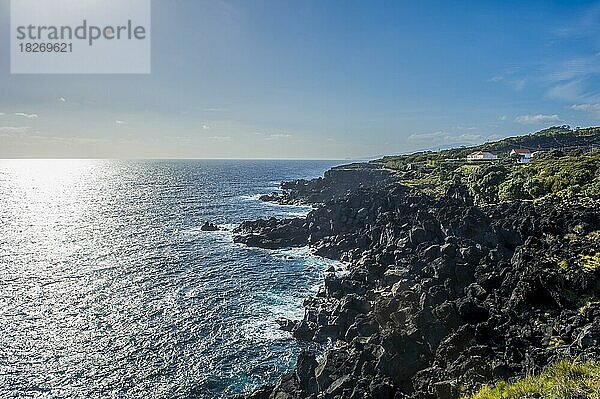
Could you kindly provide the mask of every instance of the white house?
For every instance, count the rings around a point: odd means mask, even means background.
[[[472,153],[467,156],[467,160],[493,160],[498,159],[498,156],[489,152],[477,151]]]
[[[510,153],[511,158],[512,157],[516,157],[518,158],[517,162],[523,164],[529,163],[532,160],[533,156],[530,150],[528,149],[513,149]]]

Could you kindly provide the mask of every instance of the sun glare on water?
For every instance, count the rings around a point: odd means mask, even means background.
[[[2,160],[0,164],[0,186],[9,181],[12,190],[11,197],[20,201],[23,208],[38,207],[38,212],[33,212],[41,217],[50,215],[56,207],[71,206],[80,199],[78,195],[87,185],[92,184],[98,162],[86,160]]]
[[[5,206],[0,208],[0,228],[7,234],[19,236],[24,242],[37,243],[36,250],[48,251],[48,255],[61,251],[61,242],[72,229],[66,229],[67,219],[69,223],[85,217],[86,211],[95,200],[86,195],[97,181],[101,167],[101,161],[79,160],[1,160],[0,165],[0,194]]]

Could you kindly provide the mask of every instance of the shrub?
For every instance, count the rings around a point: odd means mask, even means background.
[[[594,271],[599,269],[600,267],[600,252],[598,252],[593,255],[580,255],[580,262],[583,269],[590,271]]]
[[[525,187],[527,180],[520,176],[518,176],[505,181],[499,186],[498,195],[500,201],[506,201],[524,199],[528,199],[532,198],[526,190]]]
[[[526,180],[524,186],[525,191],[529,194],[530,198],[538,198],[546,194],[548,192],[544,188],[543,183],[539,179],[535,177],[531,177]]]
[[[473,399],[508,399],[531,398],[535,397],[547,399],[583,398],[596,399],[600,398],[600,363],[595,361],[580,362],[567,360],[563,360],[549,367],[540,375],[527,377],[512,383],[501,381],[493,387],[487,386],[468,398]]]
[[[491,164],[478,168],[469,176],[468,183],[468,187],[476,201],[480,203],[497,203],[499,199],[498,193],[500,185],[504,182],[507,177],[507,170],[503,165]]]

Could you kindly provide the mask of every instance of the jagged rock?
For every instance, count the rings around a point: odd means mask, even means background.
[[[284,318],[280,318],[275,321],[279,324],[281,331],[293,332],[296,328],[297,323],[291,320]]]
[[[309,232],[301,218],[280,220],[275,219],[265,220],[260,220],[253,222],[243,222],[240,226],[233,230],[234,235],[233,240],[237,243],[242,243],[249,246],[270,249],[275,249],[285,247],[298,247],[308,245]]]
[[[219,229],[220,228],[216,225],[208,221],[204,223],[201,228],[202,231],[218,231]]]
[[[305,219],[271,220],[244,223],[234,231],[235,241],[265,247],[309,245],[320,255],[349,261],[346,274],[326,273],[324,288],[313,298],[305,301],[305,318],[299,322],[279,321],[297,339],[331,343],[323,356],[317,362],[313,355],[302,354],[295,370],[280,379],[270,398],[366,398],[445,399],[458,398],[464,389],[471,390],[497,379],[509,379],[539,370],[549,362],[562,356],[598,356],[600,307],[595,303],[600,295],[600,270],[581,268],[581,254],[600,252],[600,242],[593,233],[600,230],[600,198],[552,198],[536,202],[518,202],[476,208],[465,187],[454,184],[442,199],[434,199],[389,182],[391,178],[357,168],[332,171],[322,179],[282,184],[285,193],[265,199],[293,203],[308,203],[316,206]],[[590,303],[582,308],[582,298]]]
[[[316,393],[318,389],[315,372],[318,364],[314,354],[304,351],[299,356],[295,371],[295,375],[301,389],[304,393],[309,395]]]
[[[325,395],[334,396],[338,396],[343,397],[344,392],[354,386],[353,378],[349,375],[345,375],[333,381],[325,391]]]
[[[335,348],[328,351],[315,370],[315,375],[319,392],[320,391],[324,391],[328,389],[334,381],[344,376],[345,372],[343,367],[345,362],[347,359],[347,353],[339,348]]]
[[[273,390],[273,386],[267,386],[260,388],[255,391],[249,396],[248,395],[247,399],[269,399],[270,396]]]
[[[299,340],[308,341],[312,340],[315,335],[316,330],[316,326],[312,323],[305,320],[303,320],[296,324],[293,330],[293,337]]]
[[[582,328],[576,339],[576,342],[579,348],[584,349],[592,347],[600,347],[600,323],[597,319],[594,322],[589,324]]]
[[[435,391],[436,397],[439,399],[454,399],[460,397],[460,390],[455,381],[451,380],[443,381],[437,382],[433,384]]]

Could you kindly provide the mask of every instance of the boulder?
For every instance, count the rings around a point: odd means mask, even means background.
[[[218,231],[219,229],[220,228],[216,225],[208,221],[204,223],[201,228],[202,231]]]

